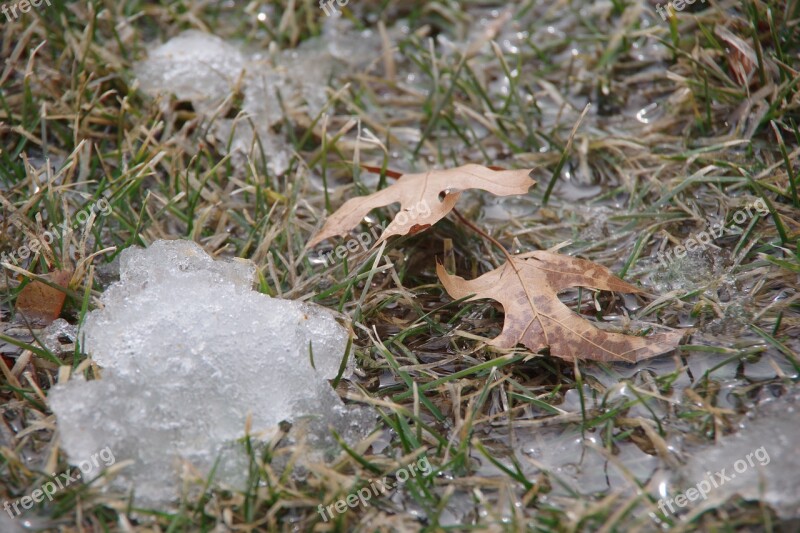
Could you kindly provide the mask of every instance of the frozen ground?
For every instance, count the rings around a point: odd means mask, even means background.
[[[315,2],[69,2],[6,24],[0,45],[0,190],[3,251],[17,250],[47,224],[70,220],[99,195],[109,197],[114,211],[5,271],[0,325],[0,498],[13,502],[109,445],[116,457],[114,489],[138,487],[133,512],[126,494],[77,484],[13,521],[34,530],[415,530],[451,529],[573,531],[796,531],[800,514],[792,488],[800,485],[795,448],[800,367],[797,4],[765,1],[744,4],[697,2],[664,22],[649,2],[349,2],[344,17],[327,17]],[[490,302],[455,303],[444,294],[434,272],[437,259],[472,277],[497,266],[504,258],[454,218],[412,238],[391,242],[378,262],[361,254],[325,266],[318,256],[338,241],[307,251],[306,242],[334,208],[389,181],[359,164],[405,172],[474,163],[535,170],[539,185],[526,197],[488,198],[464,193],[459,210],[514,252],[555,248],[605,265],[651,293],[646,296],[567,291],[559,297],[588,320],[616,325],[655,323],[686,332],[686,343],[677,353],[634,365],[579,363],[577,366],[520,350],[494,353],[480,341],[498,333],[504,315]],[[27,271],[42,274],[63,264],[77,271],[61,319],[44,330],[29,327],[12,310]],[[435,469],[329,521],[317,513],[378,477],[392,477],[410,457],[424,453]],[[658,508],[761,448],[769,457],[675,512]],[[350,365],[334,390],[346,334],[330,314],[284,300],[313,301],[346,317],[354,333]],[[225,458],[215,477],[233,490],[185,491],[178,477],[203,478],[219,456]],[[679,258],[674,251],[699,233],[722,223],[728,230]],[[372,228],[394,213],[391,207],[372,213],[358,231]],[[761,199],[770,207],[737,220],[737,213]],[[366,405],[355,429],[344,406]],[[346,447],[324,430],[328,421],[344,433]],[[258,446],[242,454],[246,426]],[[356,442],[376,421],[378,430]]]

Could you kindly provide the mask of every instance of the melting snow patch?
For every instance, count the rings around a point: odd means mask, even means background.
[[[281,121],[286,114],[295,115],[297,110],[304,110],[306,117],[300,123],[308,125],[321,114],[328,100],[327,87],[348,71],[364,67],[379,55],[380,41],[374,32],[363,32],[355,36],[343,33],[338,23],[327,23],[323,37],[309,39],[296,48],[272,53],[245,54],[236,46],[216,36],[194,30],[184,32],[152,50],[147,59],[136,64],[134,70],[143,91],[152,96],[172,92],[178,99],[190,101],[197,112],[213,122],[210,130],[220,142],[224,152],[229,145],[231,152],[239,156],[246,154],[264,154],[272,171],[280,175],[288,168],[290,152],[285,136],[274,132],[272,127]],[[243,95],[242,112],[235,118],[221,118],[219,107],[237,90],[237,85]]]
[[[693,453],[682,472],[682,486],[687,487],[684,495],[689,496],[688,487],[708,487],[706,500],[697,497],[691,507],[713,506],[735,495],[751,501],[762,501],[774,508],[781,518],[788,519],[800,516],[800,493],[797,489],[800,484],[800,456],[797,452],[797,444],[800,440],[800,391],[796,390],[784,396],[764,403],[757,409],[750,412],[741,429],[734,435],[723,437],[718,444]]]
[[[111,285],[102,296],[103,308],[90,313],[80,333],[85,336],[84,348],[103,369],[102,379],[87,382],[79,378],[57,386],[50,392],[50,406],[57,417],[63,448],[74,465],[102,448],[109,447],[119,464],[127,460],[133,461],[113,481],[114,488],[124,490],[134,487],[138,503],[162,508],[178,496],[180,466],[191,467],[199,476],[207,476],[219,457],[215,478],[234,488],[244,488],[248,462],[240,442],[249,415],[254,439],[268,440],[282,421],[309,422],[308,440],[313,449],[322,450],[334,444],[327,428],[334,426],[347,442],[360,439],[372,428],[373,418],[367,409],[345,406],[327,381],[338,373],[349,335],[329,311],[307,304],[272,298],[252,290],[255,266],[241,260],[215,261],[196,244],[186,241],[158,241],[147,249],[126,249],[121,255],[120,282]]]

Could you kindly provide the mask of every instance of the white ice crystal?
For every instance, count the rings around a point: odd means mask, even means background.
[[[332,443],[327,427],[334,426],[347,439],[357,439],[370,429],[371,417],[364,409],[345,407],[327,380],[337,376],[349,335],[330,312],[317,306],[269,297],[252,290],[254,264],[240,260],[214,261],[197,245],[188,241],[158,241],[146,249],[126,249],[121,256],[120,281],[110,286],[102,296],[103,308],[90,313],[81,331],[85,349],[103,369],[102,379],[90,381],[75,379],[55,387],[50,394],[50,405],[57,417],[62,445],[73,465],[108,446],[118,463],[133,460],[113,483],[120,489],[134,488],[137,501],[160,508],[178,496],[180,466],[190,464],[199,475],[208,475],[217,459],[221,458],[215,477],[235,488],[241,487],[247,473],[246,457],[237,441],[244,435],[246,417],[252,416],[252,434],[267,439],[282,421],[311,420],[310,443],[319,449]]]

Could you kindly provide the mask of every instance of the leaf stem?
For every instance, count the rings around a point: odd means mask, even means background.
[[[508,261],[513,264],[512,257],[502,244],[491,236],[486,233],[462,215],[457,209],[453,208],[452,211],[462,223],[474,231],[488,240],[498,248],[500,249]]]

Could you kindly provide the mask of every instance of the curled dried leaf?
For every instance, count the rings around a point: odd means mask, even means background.
[[[597,289],[633,293],[642,291],[615,276],[605,267],[586,260],[544,251],[537,251],[513,257],[500,267],[470,281],[448,273],[442,266],[437,264],[437,273],[449,295],[454,298],[462,298],[473,295],[470,300],[488,298],[498,301],[504,307],[505,319],[502,332],[488,344],[502,348],[511,348],[521,343],[534,352],[549,348],[550,354],[567,360],[584,359],[603,361],[622,361],[630,363],[657,356],[675,348],[683,335],[680,331],[641,337],[608,332],[599,329],[572,311],[558,299],[558,292],[567,288],[579,286]]]
[[[308,248],[313,247],[328,238],[345,235],[360,223],[372,209],[400,202],[401,209],[376,242],[376,246],[391,236],[415,233],[431,226],[443,218],[452,210],[462,191],[469,189],[480,189],[499,196],[525,194],[536,182],[530,178],[531,169],[517,170],[494,170],[480,165],[470,164],[451,169],[404,175],[388,187],[369,195],[350,199],[329,217],[322,229],[309,241]]]

